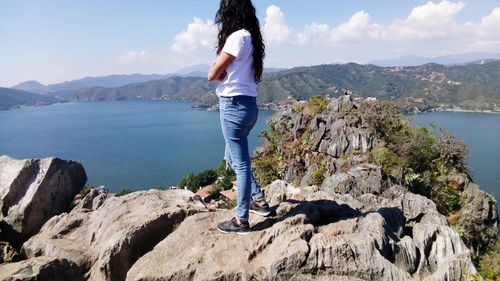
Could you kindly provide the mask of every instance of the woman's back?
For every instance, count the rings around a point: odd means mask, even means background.
[[[222,52],[229,54],[235,57],[231,64],[229,64],[226,70],[227,74],[225,78],[217,88],[216,92],[218,96],[234,96],[243,95],[255,97],[257,96],[257,85],[255,81],[255,73],[253,69],[253,47],[251,33],[244,29],[240,29],[230,35],[227,39]]]

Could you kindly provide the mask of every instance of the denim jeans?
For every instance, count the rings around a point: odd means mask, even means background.
[[[225,141],[225,161],[232,167],[236,174],[237,180],[237,199],[236,218],[240,220],[248,220],[250,203],[252,196],[254,201],[265,198],[251,171],[251,159],[248,146],[248,134],[254,126],[257,120],[258,114],[258,109],[255,97],[245,96],[237,96],[233,97],[219,97],[220,119],[223,134]]]

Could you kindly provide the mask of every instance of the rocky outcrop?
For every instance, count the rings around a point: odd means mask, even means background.
[[[477,257],[494,245],[498,235],[498,220],[496,200],[473,183],[463,164],[448,162],[443,155],[448,151],[460,150],[460,146],[447,148],[438,146],[440,137],[433,143],[432,137],[428,136],[428,140],[419,140],[416,133],[408,122],[395,108],[370,100],[354,99],[349,95],[343,95],[337,98],[320,100],[323,106],[327,104],[325,110],[318,110],[318,102],[306,101],[297,103],[280,111],[269,119],[270,129],[264,135],[271,144],[254,153],[255,164],[263,163],[261,167],[256,167],[257,171],[279,167],[270,173],[272,179],[281,178],[297,186],[321,185],[332,188],[334,192],[356,196],[367,194],[381,194],[390,186],[396,184],[408,184],[416,192],[424,194],[438,203],[439,210],[448,216],[449,222]],[[385,172],[373,163],[384,166]],[[259,162],[261,156],[265,161]]]
[[[485,250],[490,245],[494,245],[497,239],[499,219],[496,207],[496,201],[493,196],[480,189],[479,186],[470,182],[464,192],[464,197],[465,199],[464,206],[460,211],[460,218],[458,223],[458,227],[461,231],[464,239],[468,246],[472,247],[480,251]]]
[[[0,280],[5,281],[70,281],[83,281],[85,280],[77,265],[72,262],[65,259],[60,259],[52,257],[38,257],[15,263],[9,263],[0,265]]]
[[[83,166],[75,161],[68,161],[55,158],[17,160],[7,156],[0,156],[0,214],[2,234],[2,238],[17,244],[27,239],[38,232],[44,223],[53,216],[68,211],[71,201],[84,185],[87,179]]]
[[[476,271],[471,261],[469,251],[460,238],[447,224],[446,218],[439,214],[433,202],[421,196],[409,193],[399,186],[393,186],[380,195],[366,193],[355,198],[351,195],[334,193],[331,188],[306,187],[297,189],[283,181],[277,181],[267,187],[268,197],[275,210],[275,216],[271,218],[251,217],[252,233],[245,237],[220,234],[215,228],[215,224],[232,216],[231,211],[193,215],[185,220],[178,229],[137,261],[127,274],[127,280],[367,280],[471,280]]]
[[[289,132],[291,137],[302,142],[302,146],[307,146],[307,149],[294,153],[293,157],[284,157],[288,167],[286,174],[285,181],[292,182],[305,186],[314,184],[311,178],[311,174],[319,160],[324,160],[328,163],[326,171],[331,174],[342,171],[343,166],[351,166],[366,162],[362,157],[351,157],[346,161],[344,158],[354,153],[365,153],[371,150],[376,143],[376,139],[372,135],[362,124],[354,123],[346,119],[344,115],[351,110],[357,107],[350,95],[344,95],[336,99],[331,99],[326,108],[327,112],[314,115],[313,117],[308,117],[307,111],[308,107],[306,102],[299,103],[306,109],[297,111],[292,107],[288,107],[278,112],[268,119],[268,123],[272,124],[279,127],[285,132]],[[297,152],[297,149],[291,148],[283,148],[286,150]]]
[[[67,259],[77,264],[81,271],[86,273],[87,280],[124,280],[127,271],[138,258],[150,250],[159,242],[176,229],[177,225],[186,217],[195,213],[208,211],[204,204],[196,198],[192,192],[184,190],[161,191],[155,190],[135,192],[121,197],[117,197],[95,188],[69,213],[62,214],[54,217],[45,224],[38,234],[29,239],[23,246],[23,252],[28,257],[47,256]]]

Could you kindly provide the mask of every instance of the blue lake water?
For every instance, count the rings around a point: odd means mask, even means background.
[[[17,158],[35,158],[53,156],[77,161],[83,164],[88,176],[88,183],[94,185],[104,185],[112,191],[117,191],[124,188],[141,189],[174,185],[188,172],[198,172],[216,166],[223,157],[224,143],[220,127],[218,112],[210,112],[191,109],[189,104],[185,103],[150,101],[121,101],[115,102],[70,103],[18,109],[0,112],[0,155],[4,154]],[[414,115],[412,123],[428,125],[433,123],[438,127],[446,128],[465,139],[470,151],[469,165],[474,181],[500,199],[500,114],[434,112]],[[249,138],[251,151],[259,145],[258,133],[267,128],[265,120],[273,111],[268,110],[260,110],[259,119]]]
[[[439,128],[446,129],[464,139],[469,150],[469,157],[467,164],[470,169],[473,180],[485,190],[495,195],[497,199],[497,206],[499,206],[498,201],[500,197],[500,114],[477,113],[463,112],[433,112],[429,113],[412,115],[412,124],[427,125],[434,124],[438,132]]]
[[[215,167],[224,156],[224,142],[219,121],[219,113],[191,109],[188,103],[149,101],[120,101],[114,102],[69,103],[18,109],[0,112],[0,155],[7,155],[17,158],[36,158],[53,156],[78,161],[85,167],[89,184],[105,186],[113,192],[124,188],[137,189],[153,188],[160,185],[166,187],[177,184],[182,177],[190,172],[196,172]],[[260,109],[258,121],[248,138],[252,152],[259,144],[258,133],[267,128],[265,120],[273,111]]]

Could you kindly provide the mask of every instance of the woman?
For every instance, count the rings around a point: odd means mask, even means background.
[[[208,73],[208,80],[218,80],[223,82],[216,88],[216,93],[219,98],[220,116],[222,130],[226,144],[225,159],[235,172],[237,179],[237,205],[235,217],[227,221],[218,224],[217,228],[224,233],[248,234],[250,230],[248,221],[250,212],[265,216],[270,214],[269,207],[260,188],[251,172],[251,160],[248,147],[247,136],[257,121],[258,111],[256,102],[257,92],[257,84],[260,80],[263,72],[263,61],[265,54],[265,49],[256,12],[251,0],[221,0],[215,21],[219,30],[216,52],[218,57]]]

